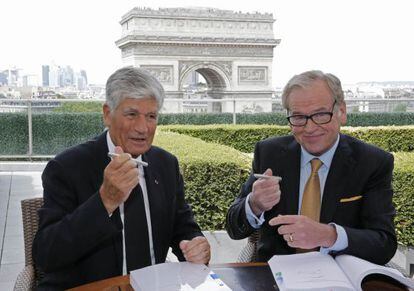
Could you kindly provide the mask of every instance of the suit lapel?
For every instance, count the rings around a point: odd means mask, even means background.
[[[161,242],[163,229],[161,226],[166,224],[167,222],[161,219],[166,216],[162,215],[165,210],[166,197],[164,197],[164,192],[163,190],[161,177],[159,175],[156,171],[156,162],[152,159],[149,160],[148,154],[143,154],[142,160],[148,162],[149,166],[144,168],[148,199],[149,201],[151,222],[152,228],[152,236],[154,251],[155,258],[157,263],[161,263],[160,259],[159,259],[162,255],[162,240]]]
[[[283,164],[283,170],[282,191],[282,198],[284,195],[284,203],[286,211],[286,214],[295,215],[298,213],[299,196],[300,174],[300,146],[294,139],[287,147],[287,151],[284,157]]]
[[[274,161],[271,162],[274,171],[274,175],[279,175],[283,178],[280,183],[281,191],[281,202],[267,212],[265,212],[265,219],[268,220],[280,214],[298,214],[299,189],[300,157],[300,145],[294,140],[288,143],[281,153],[274,157]]]
[[[94,151],[96,153],[94,165],[91,165],[93,169],[91,173],[92,182],[94,186],[98,191],[103,182],[103,176],[104,170],[110,162],[110,158],[108,156],[108,147],[106,137],[107,131],[102,132],[96,139]],[[121,231],[117,236],[113,237],[114,249],[115,255],[117,259],[119,273],[122,274],[123,259],[122,240],[123,240]],[[122,225],[119,208],[117,208],[113,213],[111,217],[112,222],[113,220],[117,225]]]
[[[95,147],[94,151],[95,155],[94,154],[95,160],[94,165],[91,165],[93,169],[91,175],[93,184],[97,186],[98,190],[103,181],[103,176],[104,170],[109,163],[110,159],[107,154],[108,154],[108,147],[107,143],[106,138],[107,131],[104,131],[103,133],[96,138],[96,142],[94,143]]]
[[[340,198],[344,193],[348,184],[352,182],[352,173],[356,163],[352,154],[352,150],[347,141],[346,136],[341,135],[337,150],[334,155],[330,169],[327,177],[322,200],[320,220],[321,223],[328,223],[332,221],[335,212]]]

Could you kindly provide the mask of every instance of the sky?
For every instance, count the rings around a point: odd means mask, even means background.
[[[346,84],[366,81],[414,81],[414,0],[257,0],[253,1],[231,0],[141,0],[137,1],[127,0],[73,0],[69,1],[55,0],[10,0],[2,3],[0,11],[0,69],[15,66],[22,69],[25,74],[41,74],[41,65],[54,63],[61,66],[70,65],[76,70],[84,69],[87,73],[89,83],[104,84],[111,73],[122,66],[121,52],[114,42],[121,38],[121,27],[119,23],[123,15],[135,7],[148,7],[152,8],[167,7],[208,7],[246,12],[265,12],[272,13],[275,20],[273,31],[276,39],[281,39],[281,43],[274,49],[273,80],[274,87],[282,87],[295,74],[312,69],[318,69],[335,74]]]

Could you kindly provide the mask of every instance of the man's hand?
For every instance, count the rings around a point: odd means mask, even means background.
[[[206,238],[202,236],[198,236],[189,241],[187,240],[182,240],[179,245],[179,246],[186,260],[186,261],[199,264],[207,264],[210,260],[210,246]]]
[[[117,146],[115,149],[115,153],[119,154],[120,156],[114,158],[104,170],[104,179],[99,191],[104,205],[108,212],[108,213],[112,213],[119,205],[127,200],[132,190],[136,187],[139,182],[138,175],[138,169],[135,162],[131,160],[131,156],[128,154],[123,152],[122,148]]]
[[[279,183],[279,179],[275,177],[273,178],[256,180],[253,184],[252,189],[252,193],[249,200],[249,204],[254,214],[257,216],[261,215],[263,212],[269,210],[280,201],[280,197],[281,193]],[[263,175],[272,176],[272,170],[267,168]]]
[[[291,248],[312,249],[318,247],[331,247],[335,242],[337,238],[336,230],[334,226],[320,223],[302,215],[280,215],[269,220],[269,225],[274,226],[280,225],[277,232],[282,235]]]

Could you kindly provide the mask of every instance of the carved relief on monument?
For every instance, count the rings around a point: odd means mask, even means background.
[[[243,67],[238,67],[239,84],[250,84],[254,83],[261,84],[267,84],[267,72],[268,68],[266,67],[259,67],[253,66],[251,67],[245,66]]]
[[[152,55],[175,56],[198,56],[202,55],[215,56],[229,56],[236,57],[240,56],[245,57],[273,57],[273,46],[265,47],[247,46],[243,47],[227,46],[219,46],[207,45],[194,47],[194,46],[177,45],[171,44],[167,45],[151,44],[134,44],[134,49],[133,53],[136,55]],[[122,53],[123,57],[127,56],[127,52],[123,48]]]
[[[122,49],[122,57],[125,57],[134,55],[134,47],[130,45],[131,46],[126,47]]]
[[[173,80],[173,66],[150,65],[141,65],[140,67],[146,70],[152,75],[157,78],[160,82],[164,84],[173,85],[174,81]]]

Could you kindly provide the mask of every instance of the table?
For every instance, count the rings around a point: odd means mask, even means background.
[[[267,263],[228,263],[226,264],[216,264],[208,266],[233,290],[236,291],[248,291],[279,290],[275,282],[272,274],[270,268]],[[129,275],[123,275],[83,285],[75,288],[69,289],[69,291],[134,291],[129,283]],[[409,290],[402,286],[398,287],[383,280],[379,278],[363,283],[363,291],[376,291],[380,290],[385,291],[396,291]]]
[[[244,290],[248,291],[261,290],[279,290],[274,280],[273,276],[267,263],[228,263],[226,264],[216,264],[208,266],[233,290]],[[69,291],[96,291],[100,290],[109,291],[133,291],[133,290],[129,283],[129,275],[123,275],[87,284],[71,289]]]

